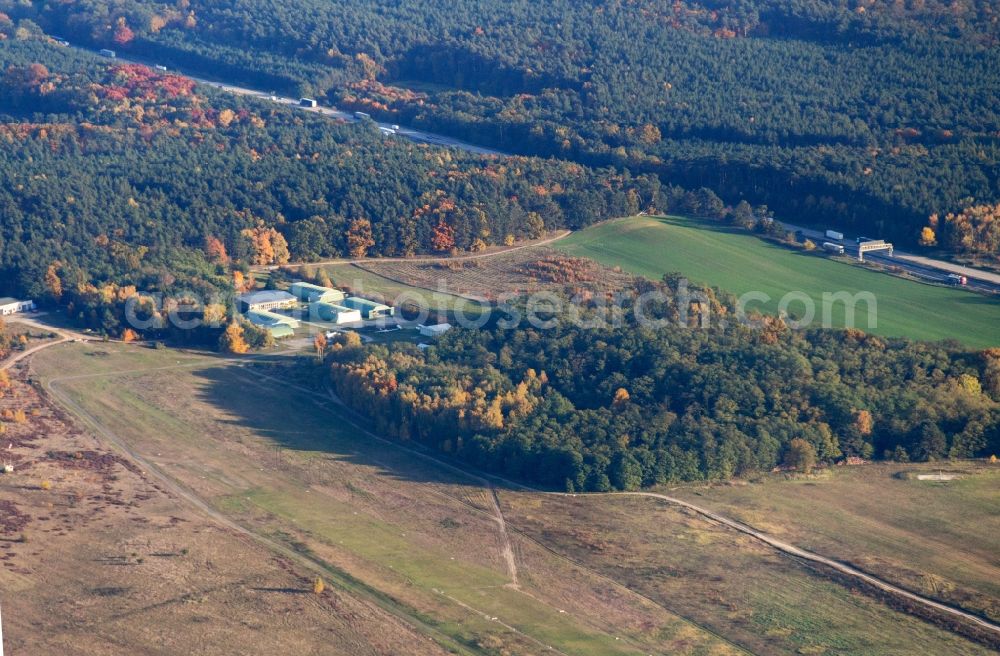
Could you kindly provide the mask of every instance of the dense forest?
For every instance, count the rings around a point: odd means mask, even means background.
[[[388,435],[421,443],[500,474],[568,490],[632,489],[651,484],[751,475],[784,464],[800,467],[813,461],[832,463],[851,456],[920,461],[1000,453],[1000,349],[971,354],[955,346],[879,338],[854,330],[791,330],[778,318],[759,318],[751,324],[710,322],[710,327],[690,327],[679,319],[676,279],[663,281],[663,302],[646,306],[649,318],[668,318],[668,327],[640,326],[625,303],[627,321],[620,327],[584,328],[564,315],[554,315],[552,326],[541,330],[522,319],[480,330],[454,329],[424,352],[409,345],[362,346],[353,334],[332,344],[327,356],[330,379],[341,398]],[[717,290],[702,290],[705,296],[689,309],[688,324],[700,326],[700,315],[732,316],[735,300]]]
[[[523,157],[496,159],[386,138],[370,124],[349,125],[196,86],[190,80],[139,65],[76,58],[72,52],[35,39],[0,42],[0,215],[0,292],[22,294],[71,306],[71,316],[93,328],[118,334],[124,304],[138,292],[190,293],[203,298],[232,289],[248,283],[248,266],[337,256],[396,255],[471,250],[538,236],[548,229],[583,226],[600,219],[633,213],[652,206],[666,207],[704,196],[661,185],[657,178],[590,168],[570,162]]]
[[[676,185],[713,188],[732,205],[741,199],[768,204],[788,221],[833,225],[916,244],[929,217],[1000,200],[997,166],[1000,161],[1000,16],[990,0],[875,2],[871,0],[708,0],[704,2],[513,1],[363,0],[352,2],[246,0],[181,0],[172,4],[138,0],[28,1],[0,0],[13,25],[25,20],[78,42],[153,56],[170,63],[267,88],[322,94],[332,102],[523,154],[560,156],[593,166],[611,165],[637,173],[653,173]]]

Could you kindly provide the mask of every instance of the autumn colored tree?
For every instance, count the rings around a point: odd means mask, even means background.
[[[318,595],[323,593],[325,589],[325,583],[321,577],[316,577],[313,583],[313,593]]]
[[[321,332],[316,334],[313,344],[316,351],[318,357],[322,358],[322,357],[326,350],[327,346],[327,339],[324,334]]]
[[[362,345],[362,341],[360,335],[353,331],[344,331],[336,334],[329,344],[334,348],[338,350],[348,348],[357,348]]]
[[[872,414],[869,410],[861,409],[863,410],[857,410],[854,414],[854,425],[860,435],[867,436],[872,433],[874,425]]]
[[[370,56],[363,52],[360,52],[354,57],[360,66],[364,77],[369,80],[375,80],[378,74],[383,70]]]
[[[272,227],[267,227],[261,224],[256,227],[243,230],[242,235],[248,239],[253,252],[252,263],[257,265],[280,264],[288,263],[290,257],[287,242],[282,234]]]
[[[244,275],[243,272],[237,269],[233,271],[232,275],[233,279],[233,288],[238,293],[246,292],[253,287],[255,283],[253,275]]]
[[[348,251],[351,257],[358,258],[363,258],[367,253],[368,249],[375,245],[375,241],[373,237],[371,222],[367,219],[356,219],[351,222],[347,232],[347,239]]]
[[[942,221],[938,215],[930,215],[928,223],[931,228],[937,227],[937,232],[942,243],[956,252],[988,256],[996,260],[1000,260],[1000,202],[994,205],[985,204],[966,207],[961,212],[945,214]]]
[[[658,127],[652,124],[645,124],[642,128],[640,138],[645,144],[655,144],[660,142],[661,138],[661,132]]]
[[[125,17],[120,17],[117,21],[113,36],[114,43],[121,45],[125,45],[131,42],[134,38],[134,32],[128,27]]]
[[[224,245],[221,240],[213,236],[206,236],[205,241],[204,251],[209,260],[217,263],[224,264],[229,263],[229,258]]]
[[[150,17],[149,24],[149,31],[155,34],[161,32],[159,31],[168,25],[168,19],[158,14],[155,14]]]
[[[630,400],[630,395],[628,391],[624,388],[618,388],[614,395],[613,403],[613,407],[620,408],[626,405]]]
[[[203,309],[202,318],[203,324],[210,327],[215,327],[219,326],[225,321],[226,315],[226,307],[221,304],[210,304],[205,305]]]
[[[237,115],[230,109],[227,108],[220,111],[217,117],[218,123],[221,127],[227,127],[233,122]]]
[[[127,328],[122,331],[121,337],[122,343],[130,343],[135,341],[139,338],[139,334],[134,330],[130,328]]]
[[[243,328],[236,321],[232,321],[227,327],[220,338],[219,345],[220,350],[227,353],[238,354],[244,354],[249,350],[249,346],[245,340]]]
[[[437,224],[434,229],[431,240],[431,246],[434,251],[441,252],[449,252],[455,248],[455,232],[453,228],[442,221]]]
[[[62,297],[63,289],[62,282],[58,274],[59,262],[54,262],[48,266],[44,279],[45,286],[48,293],[52,300],[57,301]]]
[[[919,241],[920,246],[931,247],[937,245],[937,241],[936,234],[933,228],[929,226],[924,226],[921,230]]]
[[[33,63],[28,66],[28,82],[33,85],[39,85],[51,76],[48,69],[44,64],[38,63]]]
[[[795,438],[790,441],[784,459],[784,464],[797,470],[804,473],[810,472],[816,464],[816,449],[811,443],[801,438]]]

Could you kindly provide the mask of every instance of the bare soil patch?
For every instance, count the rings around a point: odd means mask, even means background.
[[[605,293],[625,288],[632,283],[635,277],[616,268],[605,267],[592,260],[569,256],[543,246],[503,253],[487,258],[433,262],[415,262],[395,261],[359,263],[358,267],[404,284],[430,290],[438,290],[495,302],[502,294],[518,294],[542,291],[568,291],[572,293]]]

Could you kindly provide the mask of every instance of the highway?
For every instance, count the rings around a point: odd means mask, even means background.
[[[268,92],[203,78],[174,69],[168,69],[167,72],[185,77],[198,83],[213,87],[223,91],[243,96],[256,98],[303,111],[313,112],[327,117],[353,123],[372,119],[359,118],[352,112],[325,106],[308,107],[300,104],[300,99],[282,96]],[[417,142],[435,146],[453,148],[480,155],[509,156],[510,154],[497,150],[479,146],[443,135],[422,131],[403,126],[396,129],[393,124],[374,121],[387,137],[398,136]],[[123,57],[118,55],[110,61],[138,64],[153,67],[157,65],[155,61],[137,57]],[[98,50],[72,45],[70,47],[103,57]]]
[[[276,95],[230,84],[215,82],[189,75],[184,75],[190,79],[234,94],[262,99],[304,111],[308,111],[348,122],[359,122],[373,119],[357,118],[353,113],[336,108],[323,106],[309,107],[301,105],[298,99]],[[401,126],[396,130],[393,124],[374,121],[386,136],[399,136],[418,142],[435,146],[448,147],[482,155],[507,156],[507,153],[479,146],[441,135]]]

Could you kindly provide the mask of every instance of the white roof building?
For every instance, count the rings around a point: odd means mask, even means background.
[[[269,310],[290,308],[295,306],[297,302],[296,297],[289,293],[284,291],[272,290],[260,290],[246,293],[237,297],[242,311],[261,310]]]
[[[5,316],[15,314],[21,312],[30,311],[35,309],[35,303],[31,300],[20,300],[9,297],[2,297],[0,300],[0,316]]]
[[[443,334],[452,328],[451,324],[447,323],[443,323],[439,324],[418,326],[418,331],[420,335],[428,337],[437,337]]]

